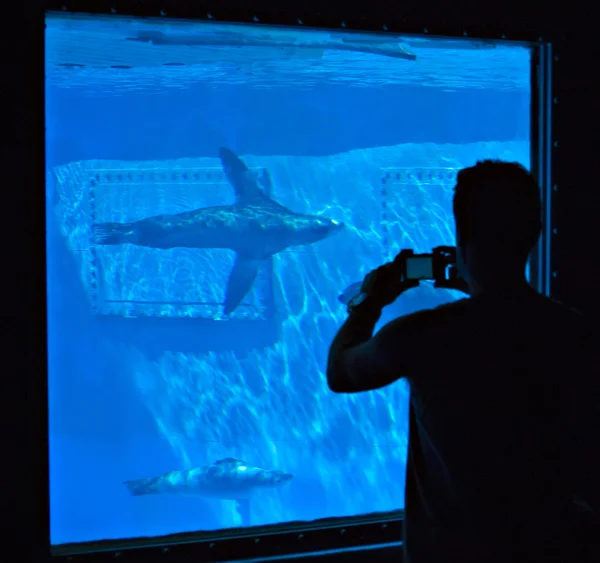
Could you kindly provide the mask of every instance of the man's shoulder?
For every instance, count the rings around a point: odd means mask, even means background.
[[[416,313],[415,314],[423,313],[423,319],[429,319],[427,320],[450,318],[454,316],[458,316],[472,305],[470,298],[461,298],[454,301],[447,303]]]
[[[554,327],[562,333],[572,331],[572,334],[580,337],[584,335],[600,333],[598,326],[591,318],[580,311],[551,297],[546,296],[536,291],[526,294],[500,297],[466,298],[442,305],[432,310],[429,319],[435,319],[461,322],[463,320],[467,322],[472,319],[495,318],[497,323],[507,319],[513,324],[515,319],[522,318],[530,323],[542,325],[547,328]]]
[[[392,322],[401,325],[415,327],[419,325],[429,325],[433,322],[444,319],[450,318],[461,313],[468,305],[469,298],[462,298],[455,301],[430,308],[423,309],[400,317]]]
[[[600,333],[596,323],[591,323],[588,316],[573,308],[559,301],[533,291],[530,295],[515,301],[503,299],[468,297],[463,298],[431,308],[423,309],[401,317],[391,323],[404,330],[420,327],[438,328],[452,326],[456,323],[470,322],[478,319],[482,315],[488,320],[497,315],[502,316],[507,313],[512,318],[521,314],[530,319],[532,314],[541,322],[549,326],[561,326],[565,330],[570,330],[580,335],[584,333]]]
[[[582,344],[592,344],[595,349],[595,343],[600,336],[600,326],[594,316],[582,312],[557,300],[547,299],[552,303],[557,316],[563,324],[567,326],[574,339],[582,339]]]
[[[471,304],[471,299],[467,297],[461,298],[454,301],[437,306],[432,311],[436,314],[442,315],[462,311]]]
[[[537,293],[537,297],[540,306],[539,309],[547,316],[549,321],[553,321],[575,327],[579,327],[582,329],[594,329],[591,319],[580,311],[552,297]]]
[[[573,308],[557,300],[538,293],[533,293],[528,297],[516,301],[489,298],[483,299],[467,297],[408,315],[407,319],[414,323],[470,318],[472,313],[477,315],[481,312],[485,314],[493,313],[497,310],[506,310],[507,305],[513,307],[527,315],[534,314],[550,323],[557,323],[592,331],[597,330],[595,323],[591,324],[588,316]]]

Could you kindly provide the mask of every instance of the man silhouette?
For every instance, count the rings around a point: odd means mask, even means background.
[[[330,347],[327,372],[328,385],[333,392],[348,393],[372,390],[406,377],[411,387],[404,534],[405,563],[452,563],[581,561],[584,556],[582,523],[592,522],[598,508],[597,484],[600,474],[590,450],[599,448],[585,428],[598,423],[598,394],[585,392],[595,342],[593,332],[580,314],[540,294],[528,285],[525,275],[527,259],[541,231],[540,191],[533,177],[519,164],[485,160],[458,173],[453,203],[456,226],[456,264],[460,277],[444,286],[470,293],[470,298],[398,318],[372,336],[382,308],[419,282],[402,279],[403,254],[366,276],[359,294],[349,302],[349,315]]]

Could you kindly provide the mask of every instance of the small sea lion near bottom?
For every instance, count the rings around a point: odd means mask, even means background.
[[[233,458],[226,458],[217,461],[213,464],[186,470],[173,471],[154,477],[131,480],[124,482],[131,495],[135,496],[159,494],[175,494],[199,496],[205,498],[236,501],[236,509],[242,520],[242,526],[246,527],[251,525],[250,502],[257,492],[264,489],[276,488],[291,480],[294,475],[278,470],[269,470],[249,465],[244,461]]]

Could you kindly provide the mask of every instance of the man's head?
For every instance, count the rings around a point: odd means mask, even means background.
[[[472,167],[461,170],[458,174],[453,203],[456,226],[457,259],[459,272],[471,285],[475,284],[482,287],[522,280],[528,257],[538,238],[541,230],[541,207],[539,187],[531,174],[521,164],[498,161],[485,160]]]

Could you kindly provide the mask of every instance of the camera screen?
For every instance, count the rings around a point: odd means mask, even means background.
[[[433,279],[433,263],[432,256],[423,256],[419,257],[406,258],[406,275],[407,279]]]

